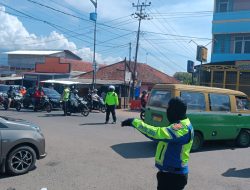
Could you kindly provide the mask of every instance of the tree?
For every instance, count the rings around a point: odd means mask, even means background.
[[[183,72],[176,72],[173,77],[181,82],[181,83],[186,84],[192,84],[192,75],[191,73]],[[194,81],[194,85],[196,83],[195,79]]]

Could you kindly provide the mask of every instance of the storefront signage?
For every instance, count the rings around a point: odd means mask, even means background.
[[[236,63],[236,67],[240,70],[250,70],[250,61],[237,61]]]

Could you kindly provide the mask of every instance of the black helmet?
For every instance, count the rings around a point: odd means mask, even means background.
[[[179,98],[177,97],[175,98],[171,98],[168,104],[167,112],[167,116],[168,120],[171,124],[173,123],[177,123],[179,121],[187,118],[186,116],[187,104]]]

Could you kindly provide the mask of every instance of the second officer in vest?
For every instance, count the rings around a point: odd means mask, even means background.
[[[115,87],[111,85],[110,87],[109,85],[109,90],[107,94],[106,95],[105,99],[106,109],[106,119],[105,123],[106,125],[109,121],[110,112],[111,114],[112,112],[113,122],[111,123],[115,124],[117,119],[116,117],[116,113],[115,112],[116,106],[120,105],[119,104],[118,96],[115,91]]]

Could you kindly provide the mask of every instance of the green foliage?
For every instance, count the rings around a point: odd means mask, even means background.
[[[181,82],[181,83],[186,84],[192,84],[192,75],[191,73],[183,72],[176,72],[173,77]],[[194,77],[194,84],[196,84],[196,80]]]

